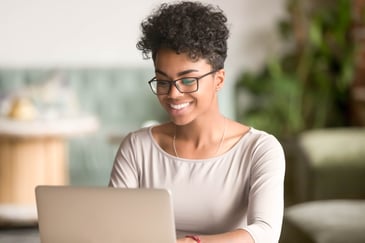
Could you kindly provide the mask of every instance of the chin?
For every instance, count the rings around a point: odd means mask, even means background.
[[[191,119],[187,119],[181,118],[171,117],[171,120],[175,125],[180,126],[189,125],[187,124],[191,123],[192,120]]]

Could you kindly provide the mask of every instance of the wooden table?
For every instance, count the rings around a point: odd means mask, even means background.
[[[81,136],[96,131],[99,125],[98,121],[94,116],[88,116],[69,117],[67,118],[48,120],[18,121],[4,118],[0,118],[0,223],[10,217],[8,213],[12,214],[14,219],[18,219],[19,215],[13,214],[20,213],[24,216],[25,220],[33,219],[36,214],[35,209],[35,197],[34,190],[37,185],[63,185],[68,184],[69,177],[68,170],[68,161],[67,138],[77,136]]]

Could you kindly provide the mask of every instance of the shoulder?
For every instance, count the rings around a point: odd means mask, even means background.
[[[153,128],[151,127],[144,127],[139,129],[128,133],[126,137],[127,138],[131,139],[140,138],[142,137],[143,138],[147,136],[149,136],[150,132],[150,130]]]
[[[142,144],[149,143],[164,144],[166,140],[170,139],[171,138],[171,134],[173,134],[173,128],[170,123],[166,123],[164,124],[158,125],[141,128],[132,132],[129,133],[125,138],[126,141],[128,141],[132,143],[144,143]]]
[[[128,145],[126,144],[132,145],[132,146],[142,142],[146,142],[151,141],[151,131],[152,127],[145,127],[128,133],[124,138],[122,142],[122,145]]]
[[[248,126],[242,124],[234,121],[230,121],[229,125],[230,129],[227,133],[227,137],[226,138],[228,143],[228,147],[235,147],[235,145],[240,144],[246,149],[249,147],[257,147],[261,148],[266,147],[276,147],[281,148],[281,145],[275,136],[264,131]]]
[[[282,147],[280,143],[276,137],[262,130],[259,130],[252,127],[248,127],[248,130],[241,136],[239,140],[234,146],[232,151],[236,154],[241,154],[245,160],[252,161],[250,162],[254,163],[261,161],[280,160],[284,160],[284,152]]]
[[[273,135],[262,130],[257,129],[252,127],[251,126],[247,134],[249,140],[256,145],[262,145],[280,147],[281,149],[281,145],[277,138]]]
[[[166,136],[172,136],[170,135],[174,133],[175,126],[170,122],[166,122],[168,123],[165,123],[151,127],[151,132],[153,136],[153,137],[158,139],[162,138]]]
[[[264,131],[256,129],[251,127],[247,137],[247,141],[246,145],[250,148],[251,156],[252,160],[255,161],[255,164],[260,166],[267,165],[272,168],[273,167],[278,167],[282,168],[285,167],[285,156],[283,148],[281,144],[278,139],[274,136]]]

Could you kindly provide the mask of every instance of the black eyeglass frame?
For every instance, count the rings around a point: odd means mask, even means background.
[[[185,77],[170,81],[168,80],[157,80],[156,77],[153,77],[148,83],[152,91],[155,95],[165,95],[169,93],[170,93],[172,85],[174,85],[180,93],[193,93],[198,91],[199,89],[199,80],[209,75],[217,72],[219,70],[214,70],[212,71],[211,71],[198,77]],[[192,91],[181,91],[177,84],[177,82],[182,80],[185,79],[195,79],[196,81],[196,89]],[[158,93],[153,89],[152,82],[162,82],[169,85],[169,87],[166,93]]]

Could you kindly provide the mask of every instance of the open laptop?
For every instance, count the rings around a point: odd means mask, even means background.
[[[38,186],[36,189],[36,199],[40,237],[42,243],[99,243],[103,242],[112,243],[176,243],[176,238],[172,202],[170,194],[167,190],[161,189],[125,189],[106,187],[84,187],[62,186]]]

